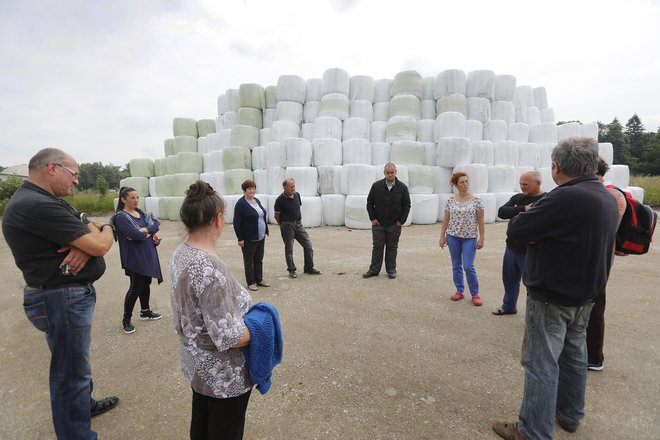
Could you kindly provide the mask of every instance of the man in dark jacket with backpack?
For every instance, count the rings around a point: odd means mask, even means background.
[[[495,422],[492,428],[505,439],[551,439],[555,417],[562,428],[570,432],[576,431],[584,415],[587,370],[586,329],[594,297],[602,293],[608,280],[619,216],[615,200],[595,175],[598,158],[598,146],[595,140],[587,138],[570,138],[559,143],[552,153],[552,176],[558,187],[548,193],[531,209],[518,215],[511,220],[507,233],[509,238],[528,243],[523,281],[528,292],[521,362],[525,370],[524,393],[518,423]]]
[[[384,248],[386,270],[390,279],[396,278],[396,262],[398,243],[402,226],[406,222],[411,206],[410,196],[407,186],[396,178],[396,166],[392,163],[387,163],[384,168],[385,178],[374,183],[369,192],[366,206],[372,225],[373,246],[371,264],[368,271],[363,274],[363,279],[379,275],[382,265]]]

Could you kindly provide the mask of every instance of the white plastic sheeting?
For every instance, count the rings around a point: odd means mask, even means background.
[[[312,144],[308,140],[301,138],[286,138],[280,143],[286,152],[286,167],[310,167],[312,163]]]
[[[227,100],[227,112],[237,112],[240,105],[240,93],[239,89],[226,89],[225,93]]]
[[[424,165],[433,166],[437,166],[437,144],[434,142],[421,142],[424,146]],[[372,156],[373,159],[373,153]]]
[[[494,88],[493,101],[507,101],[512,102],[513,100],[517,81],[516,77],[512,75],[501,74],[495,76],[494,83]]]
[[[277,99],[278,103],[284,101],[293,101],[302,104],[305,102],[306,94],[306,82],[302,77],[295,75],[281,75],[278,80],[277,87]]]
[[[176,155],[172,156],[168,156],[166,159],[167,173],[165,174],[174,174],[178,172],[178,160]]]
[[[471,150],[470,139],[463,137],[443,137],[438,140],[437,154],[437,158],[436,162],[438,166],[447,167],[453,167],[464,164],[469,164],[471,159]]]
[[[540,160],[540,149],[538,143],[531,143],[527,142],[525,143],[519,143],[518,156],[518,166],[526,166],[536,168],[539,166]]]
[[[171,183],[171,178],[168,176],[157,176],[149,178],[148,187],[149,185],[149,195],[152,197],[159,197],[168,196],[172,194]]]
[[[166,138],[168,139],[164,139],[164,152],[165,156],[175,155],[174,148],[174,139],[172,138]]]
[[[424,89],[423,92],[422,100],[433,100],[435,99],[433,95],[433,90],[435,82],[435,77],[424,77],[423,80]]]
[[[616,186],[620,188],[624,188],[629,186],[629,177],[630,179],[629,167],[626,165],[611,165],[610,169],[604,177],[605,180]]]
[[[551,167],[544,167],[542,168],[538,168],[538,170],[541,174],[542,178],[541,189],[544,192],[549,192],[557,186],[552,177]]]
[[[639,203],[643,203],[644,201],[644,189],[640,187],[630,186],[628,187],[623,189],[631,194]]]
[[[499,211],[499,208],[506,204],[516,193],[514,192],[500,192],[496,193],[493,194],[495,194],[496,202],[496,212]],[[508,221],[508,219],[503,219],[498,216],[495,221]]]
[[[541,110],[549,108],[548,107],[547,93],[545,87],[537,87],[533,89],[534,105]]]
[[[555,121],[554,110],[550,108],[546,109],[541,109],[540,112],[541,122],[550,122],[555,123]]]
[[[413,95],[420,99],[424,96],[424,81],[421,75],[416,70],[406,70],[408,71],[403,71],[396,74],[393,80],[392,87],[392,98],[401,95]]]
[[[555,143],[544,143],[539,145],[539,163],[538,168],[552,167],[551,166],[552,163],[551,156],[552,151],[557,144]]]
[[[307,101],[303,107],[303,121],[307,123],[314,123],[318,115],[320,107],[320,101]]]
[[[342,162],[344,165],[351,164],[360,164],[371,165],[371,142],[366,139],[358,138],[349,139],[342,142]]]
[[[518,142],[529,142],[530,128],[528,124],[522,123],[514,123],[508,125],[507,140]]]
[[[267,190],[270,195],[278,195],[283,192],[283,188],[282,184],[285,178],[285,168],[281,167],[272,167],[267,169],[268,173],[268,186]],[[269,212],[273,212],[272,211],[269,207]]]
[[[453,168],[435,166],[432,167],[434,174],[434,193],[439,194],[449,194],[453,192],[451,187],[450,180],[453,172]]]
[[[515,167],[510,165],[496,165],[488,167],[488,192],[490,193],[509,192],[514,191],[517,186]]]
[[[345,120],[343,124],[342,135],[342,140],[346,140],[358,138],[364,139],[370,142],[371,136],[370,137],[371,124],[368,119],[360,117],[350,117]]]
[[[390,102],[389,101],[385,102],[378,102],[373,104],[373,121],[388,121],[390,116]]]
[[[456,112],[445,112],[437,115],[434,133],[434,139],[437,143],[441,138],[448,137],[465,137],[465,117],[462,113]]]
[[[370,132],[370,137],[372,142],[385,142],[386,138],[387,122],[385,121],[375,121],[371,123]]]
[[[342,194],[323,194],[320,196],[322,207],[322,212],[323,224],[327,226],[343,226],[345,222],[345,204],[346,196]]]
[[[371,164],[375,166],[384,165],[390,161],[391,144],[386,142],[372,142],[372,155]]]
[[[432,166],[420,165],[407,165],[408,177],[408,183],[410,194],[432,194],[435,186],[435,174]]]
[[[344,69],[338,68],[330,68],[325,71],[322,76],[322,95],[327,95],[333,93],[338,93],[348,97],[350,90],[350,78],[348,73]]]
[[[180,209],[182,204],[185,197],[181,196],[173,196],[169,197],[158,197],[159,207],[160,219],[164,219],[168,220],[179,221],[180,219]]]
[[[570,122],[558,126],[558,141],[562,141],[571,137],[579,137],[581,134],[581,125],[576,122]]]
[[[287,167],[285,173],[285,178],[292,178],[296,184],[296,191],[300,193],[303,196],[316,196],[318,193],[318,170],[314,167]]]
[[[343,131],[342,121],[338,118],[333,116],[319,116],[314,122],[312,137],[313,139],[322,138],[332,138],[341,140]]]
[[[240,194],[228,194],[223,197],[225,201],[226,205],[224,216],[224,220],[226,224],[233,224],[233,218],[235,206],[238,201],[243,195],[242,193]]]
[[[498,142],[493,142],[493,157],[495,165],[507,165],[516,166],[518,165],[519,151],[519,146],[518,142],[512,141],[502,141]]]
[[[465,96],[461,94],[451,94],[453,95],[443,96],[437,100],[436,109],[436,114],[439,115],[445,112],[457,112],[461,113],[465,116],[467,116],[467,101]]]
[[[321,194],[342,194],[341,185],[341,178],[343,167],[341,166],[320,166],[317,168],[319,181],[318,188],[318,192]]]
[[[146,158],[140,159],[131,159],[129,163],[129,167],[130,173],[132,177],[150,177],[154,176],[154,164],[153,160]]]
[[[264,154],[265,168],[268,169],[275,167],[278,168],[286,166],[286,149],[281,142],[269,142],[265,147]]]
[[[423,119],[418,121],[417,122],[417,140],[421,142],[434,142],[435,119]]]
[[[337,166],[342,164],[342,143],[339,139],[333,138],[316,138],[311,142],[313,153],[313,165],[317,167],[326,166]]]
[[[141,200],[145,201],[144,202],[146,212],[150,212],[153,216],[159,219],[160,219],[159,199],[156,197],[147,197]]]
[[[212,172],[208,173],[202,173],[199,175],[199,179],[207,183],[218,193],[223,196],[226,194],[224,180],[224,172]]]
[[[390,103],[389,111],[390,117],[399,116],[411,116],[418,120],[421,118],[421,106],[420,99],[416,96],[408,94],[401,94],[393,97]]]
[[[415,118],[408,116],[396,116],[391,118],[387,121],[386,136],[386,142],[391,143],[397,141],[415,141],[417,137],[417,121]]]
[[[373,77],[369,76],[361,75],[355,75],[350,77],[349,98],[351,100],[363,100],[372,103],[374,99],[374,82]]]
[[[484,208],[484,222],[487,224],[494,223],[497,217],[496,198],[494,193],[482,193],[477,195],[481,198]]]
[[[279,142],[287,138],[295,138],[299,137],[300,133],[300,126],[290,121],[275,121],[272,125],[270,133],[270,140],[273,142]]]
[[[215,151],[207,153],[203,155],[203,172],[206,173],[224,171],[223,154],[222,150],[220,151]]]
[[[173,155],[181,152],[197,152],[197,138],[193,136],[182,135],[180,136],[175,136],[173,143]]]
[[[247,147],[251,149],[259,145],[259,130],[257,127],[237,124],[232,127],[231,132],[231,146],[240,146]]]
[[[341,172],[341,193],[348,195],[356,195],[360,194],[367,195],[373,183],[380,178],[382,174],[376,172],[382,168],[369,165],[364,165],[350,164],[348,165],[344,165]]]
[[[206,137],[202,137],[197,139],[197,152],[202,153],[202,154],[208,152],[207,142],[207,138]]]
[[[303,123],[301,127],[301,136],[302,138],[308,140],[310,143],[313,139],[313,123]]]
[[[525,122],[531,126],[533,126],[541,123],[541,120],[540,113],[537,107],[529,107],[525,109],[526,114],[525,121]]]
[[[610,143],[600,143],[598,144],[599,150],[599,155],[611,166],[613,163],[613,145]]]
[[[231,146],[231,129],[224,129],[219,132],[220,140],[219,145],[220,143],[220,149],[224,148],[226,146]]]
[[[322,202],[320,197],[316,196],[302,196],[301,199],[302,204],[301,209],[302,223],[305,228],[310,228],[322,226],[323,215]]]
[[[223,166],[225,171],[236,169],[246,169],[251,170],[252,166],[252,156],[249,148],[237,146],[235,147],[227,147],[222,150],[223,155],[222,156]],[[180,163],[180,170],[181,168],[181,161]]]
[[[545,122],[530,127],[529,137],[529,141],[541,144],[544,143],[556,143],[558,140],[558,133],[557,126],[553,123],[549,122]]]
[[[268,171],[264,169],[258,170],[253,170],[253,179],[256,185],[257,191],[267,193],[269,192],[268,177]],[[267,198],[262,204],[264,204],[264,208],[267,202]]]
[[[422,142],[412,141],[396,141],[391,144],[390,161],[391,162],[397,165],[424,165],[425,151],[424,145]]]
[[[345,202],[345,214],[344,223],[346,227],[354,229],[371,229],[372,225],[366,208],[367,199],[367,195],[347,195]]]
[[[274,109],[276,105],[277,101],[277,86],[273,85],[265,87],[264,98],[265,96],[264,106],[263,110],[270,109]]]
[[[483,164],[487,166],[492,166],[494,162],[494,156],[493,143],[487,139],[483,141],[471,141],[471,163],[476,164]]]
[[[173,133],[174,137],[181,136],[187,136],[198,137],[197,124],[197,120],[190,118],[183,118],[179,117],[173,119]]]
[[[269,194],[268,197],[268,209],[267,207],[268,219],[269,223],[274,224],[276,223],[274,212],[274,204],[278,197],[278,195],[273,195]]]
[[[157,176],[163,176],[168,173],[167,172],[167,159],[165,158],[158,158],[154,159],[154,175]]]
[[[484,130],[483,128],[484,124],[478,120],[469,119],[465,121],[465,133],[464,137],[466,137],[472,141],[479,141],[483,140],[483,136]]]
[[[504,121],[508,124],[511,124],[515,122],[515,111],[514,106],[512,102],[502,101],[494,101],[491,105],[491,120],[500,120]]]
[[[494,95],[495,73],[490,70],[475,70],[470,72],[467,74],[466,89],[466,96],[468,99],[468,110],[469,108],[469,99],[474,97],[483,98],[489,101],[493,100]]]
[[[263,125],[262,123],[263,128],[271,128],[275,120],[275,108],[268,108],[263,110]]]
[[[598,139],[598,135],[599,131],[597,123],[589,123],[581,125],[580,130],[580,136],[593,139],[597,141]]]
[[[219,133],[209,133],[206,138],[207,140],[207,151],[205,152],[216,151],[221,149],[225,146],[221,144],[221,134]]]
[[[437,117],[436,106],[436,101],[433,99],[427,99],[421,101],[420,105],[421,109],[421,119],[429,119],[433,120]]]
[[[305,100],[306,102],[313,101],[320,101],[323,94],[322,90],[323,82],[321,78],[311,78],[306,81],[306,93]]]
[[[516,88],[514,94],[514,105],[516,110],[520,110],[525,108],[530,107],[535,105],[534,100],[534,95],[531,86],[527,85],[522,85],[517,87]]]
[[[454,94],[466,95],[466,85],[467,79],[464,71],[457,69],[448,69],[437,74],[435,83],[434,84],[433,94],[435,99],[439,99],[442,97]]]
[[[350,100],[349,103],[349,119],[355,117],[364,118],[371,122],[374,120],[374,115],[373,106],[371,102],[364,100]]]
[[[412,224],[434,224],[437,222],[439,206],[438,201],[438,195],[434,194],[411,194],[411,220]]]
[[[235,111],[229,111],[225,113],[222,117],[222,125],[223,129],[225,129],[232,128],[236,123],[237,119],[237,115],[238,109]]]
[[[338,93],[332,93],[322,96],[319,109],[319,117],[324,116],[332,116],[338,118],[343,121],[349,117],[349,101],[346,95]]]
[[[439,204],[438,221],[440,222],[444,222],[444,216],[445,210],[447,203],[448,199],[453,195],[450,193],[441,193],[443,194],[438,194]]]
[[[495,142],[507,140],[508,127],[506,122],[502,120],[491,120],[484,124],[484,140],[489,140]]]
[[[469,179],[470,191],[474,193],[484,193],[488,191],[488,167],[483,164],[466,164],[464,165],[459,165],[454,168],[454,172],[464,172],[468,175]]]
[[[379,103],[385,102],[389,102],[391,98],[392,94],[392,87],[393,79],[379,79],[374,81],[374,98],[373,100],[374,104]]]
[[[203,155],[199,153],[189,152],[182,152],[177,154],[178,172],[183,173],[199,173],[203,172]]]

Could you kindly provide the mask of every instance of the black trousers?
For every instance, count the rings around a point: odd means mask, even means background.
[[[394,224],[388,226],[378,225],[372,225],[373,246],[371,263],[369,270],[370,273],[378,274],[381,270],[383,259],[383,255],[385,250],[385,266],[388,274],[396,273],[396,262],[399,238],[401,233],[401,228]]]
[[[595,364],[602,364],[604,360],[603,350],[605,326],[604,316],[606,304],[606,295],[604,291],[603,294],[594,298],[594,304],[590,314],[589,322],[586,332],[586,337],[588,357],[588,363]]]
[[[147,310],[151,307],[149,305],[151,277],[150,277],[130,272],[132,273],[128,273],[130,281],[130,285],[124,301],[124,320],[130,320],[132,315],[133,310],[138,298],[139,298],[142,311],[143,310]]]
[[[244,394],[236,397],[223,399],[215,398],[203,395],[198,393],[193,390],[192,403],[192,417],[190,431],[190,436],[191,440],[241,440],[243,436],[246,412],[251,390]]]
[[[248,286],[254,284],[261,282],[263,278],[263,261],[265,246],[265,238],[258,241],[244,241],[244,245],[241,249],[242,251],[246,281]]]

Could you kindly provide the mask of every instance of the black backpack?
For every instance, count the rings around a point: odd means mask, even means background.
[[[658,214],[648,206],[638,202],[631,194],[613,185],[607,187],[614,188],[619,191],[624,195],[626,202],[626,209],[621,220],[616,236],[616,243],[615,250],[622,253],[640,255],[648,252],[657,221]]]

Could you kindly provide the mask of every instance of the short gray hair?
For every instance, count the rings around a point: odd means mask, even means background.
[[[390,166],[394,168],[396,172],[396,165],[394,163],[390,162],[389,162],[385,164],[383,170],[385,171],[389,166],[390,168]]]
[[[568,176],[573,177],[592,175],[596,174],[599,152],[597,143],[593,138],[576,137],[572,137],[562,141],[553,149],[551,157],[553,161],[557,163],[559,170]]]
[[[28,166],[28,171],[34,171],[43,168],[47,167],[49,163],[53,162],[56,163],[60,163],[66,160],[68,156],[65,152],[59,149],[55,148],[44,148],[35,154],[30,160]]]
[[[522,174],[527,174],[533,179],[531,180],[542,182],[542,175],[540,171],[536,169],[532,170],[531,170],[524,173]]]

